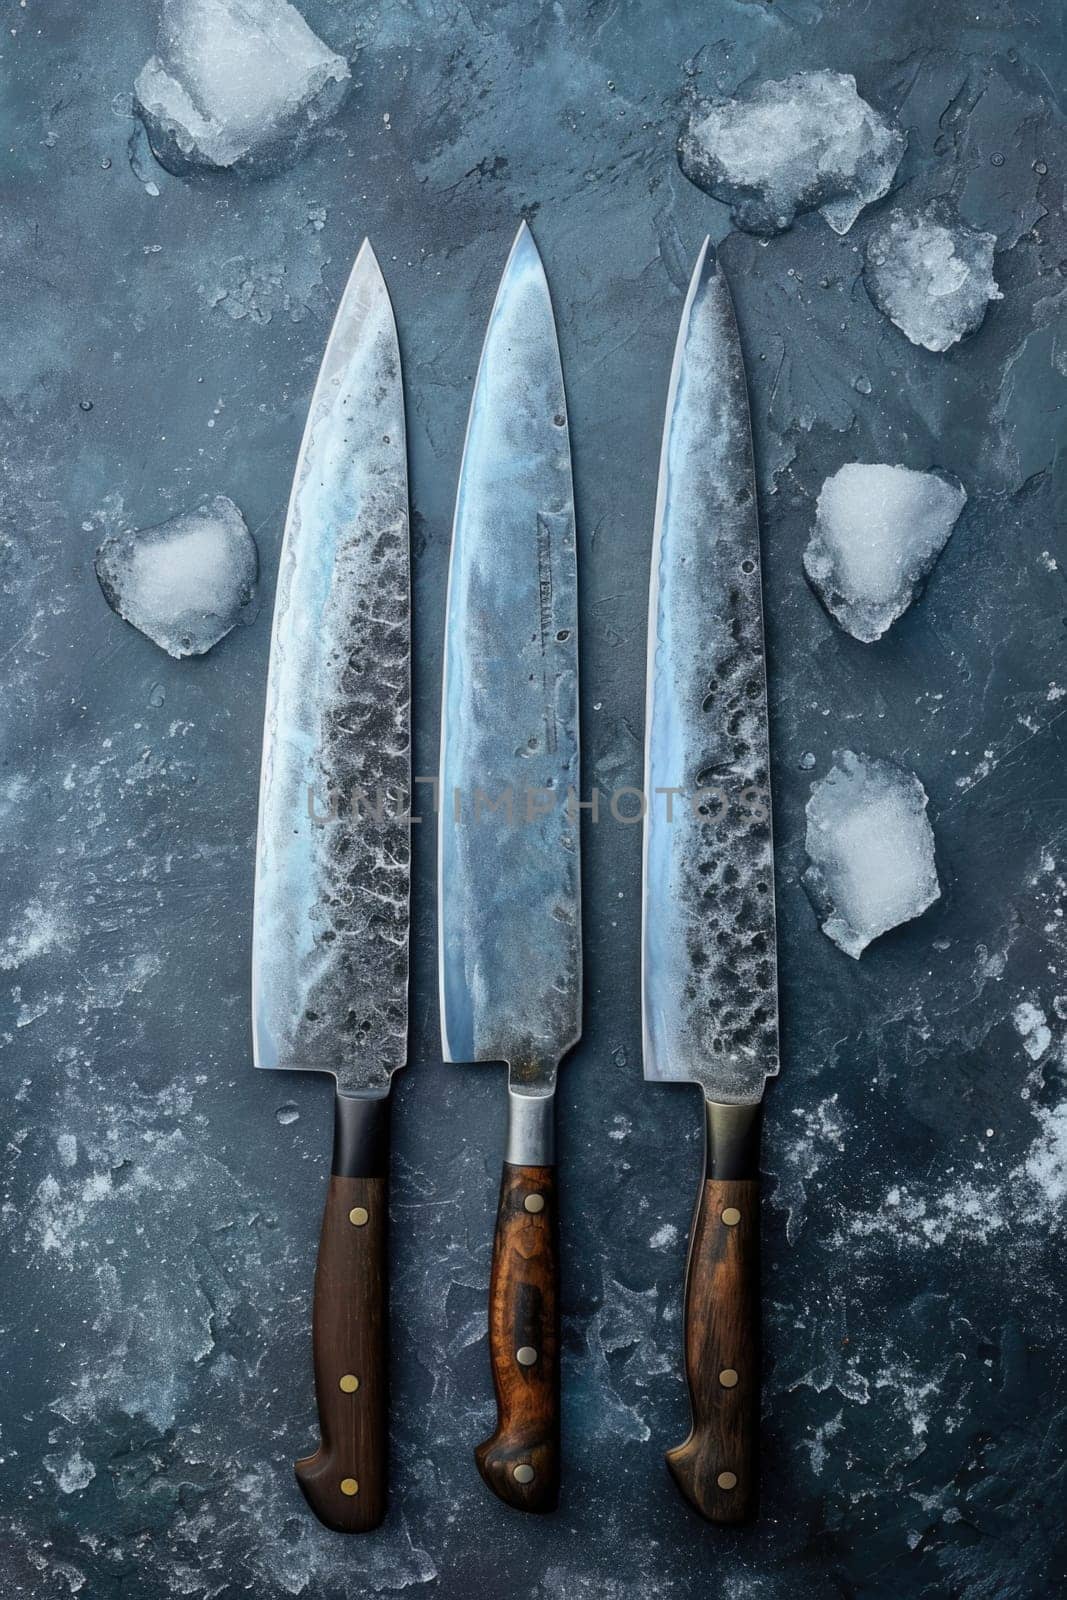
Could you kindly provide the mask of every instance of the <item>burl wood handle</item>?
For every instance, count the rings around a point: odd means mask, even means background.
[[[507,1505],[529,1512],[549,1512],[558,1504],[560,1471],[560,1425],[558,1271],[556,1171],[555,1167],[504,1165],[498,1211],[490,1286],[489,1343],[498,1411],[498,1429],[474,1452],[479,1470],[488,1487]]]
[[[685,1443],[667,1453],[667,1463],[681,1492],[697,1511],[716,1524],[736,1524],[752,1520],[758,1508],[759,1368],[759,1182],[755,1180],[708,1179],[704,1182],[691,1237],[685,1296],[684,1331],[685,1364],[693,1417],[691,1433]]]
[[[334,1159],[320,1235],[313,1302],[313,1358],[321,1443],[316,1453],[295,1462],[295,1475],[311,1508],[322,1523],[339,1533],[365,1532],[378,1526],[384,1518],[387,1498],[387,1296],[388,1100],[357,1100],[338,1095],[335,1128]]]

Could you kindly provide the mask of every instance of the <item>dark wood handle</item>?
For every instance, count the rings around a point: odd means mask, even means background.
[[[313,1347],[315,1384],[321,1441],[316,1453],[295,1462],[295,1475],[309,1504],[321,1523],[338,1532],[364,1532],[379,1526],[385,1515],[387,1495],[387,1166],[387,1101],[349,1103],[339,1095],[333,1167],[323,1218],[315,1277],[313,1316]],[[370,1177],[351,1174],[352,1166],[372,1169]]]
[[[752,1520],[758,1508],[759,1368],[759,1181],[705,1179],[691,1236],[685,1295],[684,1334],[685,1364],[693,1416],[692,1429],[685,1443],[667,1453],[667,1463],[681,1492],[697,1511],[716,1524],[736,1524]]]
[[[490,1287],[489,1332],[491,1363],[498,1410],[497,1430],[474,1454],[485,1484],[507,1505],[529,1512],[550,1512],[558,1504],[560,1468],[560,1425],[558,1272],[556,1168],[549,1166],[504,1165],[498,1210]]]

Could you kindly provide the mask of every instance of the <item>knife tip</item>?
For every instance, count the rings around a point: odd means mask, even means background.
[[[354,263],[358,266],[362,261],[380,271],[380,267],[374,250],[368,235],[364,237],[356,256]]]
[[[517,260],[525,256],[540,262],[540,254],[532,232],[526,219],[522,217],[511,247],[510,259]]]
[[[351,295],[377,303],[389,303],[389,295],[385,277],[369,237],[364,237],[352,267],[345,293],[346,298]]]

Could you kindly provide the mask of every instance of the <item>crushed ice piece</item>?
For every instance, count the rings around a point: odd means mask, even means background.
[[[44,1465],[56,1480],[57,1486],[62,1493],[71,1494],[83,1490],[97,1476],[94,1464],[82,1455],[80,1449],[75,1449],[68,1458],[55,1453],[44,1457]]]
[[[817,209],[837,234],[847,233],[863,208],[888,193],[907,140],[858,95],[854,76],[822,70],[761,82],[746,97],[697,103],[679,137],[679,159],[684,174],[695,184],[730,206],[735,225],[751,232],[769,234],[789,228],[797,213]]]
[[[968,497],[960,484],[934,472],[915,471],[899,465],[847,463],[824,482],[818,498],[815,526],[803,558],[806,575],[830,614],[854,638],[868,643],[880,638],[918,595],[949,537]]]
[[[1031,1060],[1037,1061],[1043,1056],[1050,1046],[1052,1039],[1051,1031],[1048,1025],[1046,1013],[1031,1001],[1027,1000],[1020,1003],[1014,1010],[1013,1019],[1016,1029],[1022,1039],[1024,1049]]]
[[[325,46],[288,0],[163,0],[154,55],[145,64],[135,81],[135,107],[145,126],[154,156],[168,171],[180,175],[199,170],[251,169],[265,171],[297,156],[320,125],[338,109],[348,91],[350,75],[346,60]]]
[[[873,303],[915,344],[936,352],[943,352],[982,324],[989,301],[1002,298],[992,271],[996,234],[974,231],[958,223],[940,220],[935,210],[915,214],[895,207],[872,233],[867,243],[864,282]]]
[[[96,553],[96,574],[110,607],[175,658],[205,654],[239,623],[252,623],[257,613],[258,550],[239,510],[230,499],[220,495],[197,509],[145,530],[108,537]]]
[[[845,952],[857,960],[869,943],[884,932],[920,915],[941,895],[935,866],[933,833],[926,812],[928,797],[918,777],[891,762],[844,751],[835,752],[835,764],[824,778],[813,785],[807,808],[806,850],[810,863],[802,880],[822,925],[822,931]]]

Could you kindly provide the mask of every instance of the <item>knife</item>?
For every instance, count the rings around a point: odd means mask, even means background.
[[[690,1239],[684,1310],[684,1357],[692,1411],[691,1435],[666,1458],[685,1499],[713,1523],[750,1521],[758,1505],[759,1348],[759,1125],[765,1080],[779,1065],[775,919],[766,672],[755,478],[745,375],[730,293],[710,242],[704,241],[682,313],[669,389],[660,467],[651,571],[647,682],[642,940],[643,1062],[646,1079],[699,1084],[705,1099],[706,1165]]]
[[[397,333],[386,287],[370,244],[365,241],[354,264],[328,342],[301,445],[280,557],[268,679],[260,797],[253,940],[252,1004],[255,1066],[330,1072],[336,1080],[333,1156],[315,1274],[312,1341],[321,1447],[294,1467],[300,1487],[319,1520],[339,1532],[367,1531],[381,1523],[386,1507],[387,1393],[386,1225],[390,1078],[406,1061],[409,898],[410,679],[408,506],[404,409]]]
[[[570,451],[561,365],[547,280],[533,237],[524,222],[516,236],[491,314],[474,389],[457,495],[450,565],[444,661],[439,811],[439,972],[443,1051],[446,1061],[508,1063],[508,1129],[490,1281],[489,1337],[498,1429],[474,1454],[489,1488],[511,1507],[541,1513],[557,1505],[559,1485],[559,1334],[554,1099],[558,1062],[581,1035],[581,989],[576,550]]]

